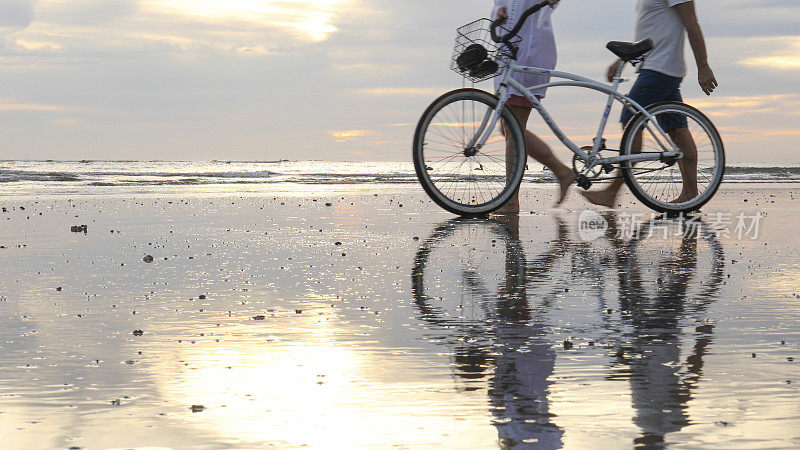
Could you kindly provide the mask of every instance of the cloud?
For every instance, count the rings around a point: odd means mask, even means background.
[[[113,150],[133,158],[219,158],[220,152],[237,159],[346,159],[351,146],[362,159],[408,159],[408,150],[419,115],[440,94],[463,86],[461,78],[448,69],[456,28],[488,14],[492,3],[485,0],[121,0],[9,0],[0,0],[0,112],[0,134],[11,144],[0,147],[0,159],[34,155],[45,157],[102,158]],[[735,140],[735,129],[766,130],[772,140],[763,153],[751,154],[751,141],[728,146],[733,159],[773,158],[799,162],[794,136],[775,130],[791,130],[800,113],[800,98],[795,97],[800,76],[796,63],[800,55],[800,4],[795,0],[708,0],[697,3],[701,24],[707,36],[711,63],[722,85],[713,97],[703,97],[692,72],[682,87],[686,100],[707,112]],[[612,57],[603,47],[608,40],[633,38],[634,1],[563,1],[554,18],[560,69],[600,79]],[[590,143],[606,100],[602,96],[568,87],[548,91],[546,106],[569,135],[581,143]],[[529,127],[547,140],[552,134],[535,114]],[[616,142],[620,127],[613,122],[606,137]],[[91,133],[69,133],[78,125]],[[687,51],[690,72],[694,70],[691,54]],[[490,82],[475,87],[492,90]]]
[[[740,64],[747,66],[773,69],[792,70],[800,70],[800,36],[783,36],[778,38],[762,39],[765,45],[761,45],[759,56],[755,56],[743,59]],[[764,55],[764,47],[769,48],[768,54]]]
[[[780,94],[776,95],[735,96],[719,97],[710,97],[691,99],[687,99],[687,102],[693,106],[716,116],[751,116],[755,114],[766,113],[800,113],[800,94]]]
[[[64,117],[53,120],[53,124],[60,127],[72,128],[76,128],[86,126],[86,122],[82,119],[71,117]]]
[[[3,0],[0,3],[0,35],[3,31],[10,32],[17,31],[26,28],[34,19],[34,0]]]
[[[341,131],[330,131],[329,134],[336,139],[336,142],[342,143],[350,141],[356,138],[366,137],[367,136],[373,134],[371,130],[345,130]]]
[[[70,109],[63,106],[43,104],[6,101],[0,99],[0,111],[5,112],[59,112],[66,112]]]
[[[247,29],[255,29],[267,27],[277,29],[294,36],[314,42],[323,41],[338,29],[333,22],[338,12],[344,9],[349,0],[295,0],[291,1],[261,0],[196,0],[181,2],[170,0],[142,0],[141,5],[144,11],[151,14],[172,16],[184,21],[198,21],[203,23],[224,26],[234,26]]]
[[[445,92],[450,89],[444,87],[378,87],[374,88],[364,88],[356,90],[357,93],[361,95],[374,96],[425,96],[423,97],[437,96]]]
[[[752,66],[758,66],[776,69],[787,69],[795,70],[800,69],[800,54],[796,55],[776,56],[751,58],[742,61],[742,64]]]
[[[735,126],[737,127],[720,127],[719,130],[727,143],[749,142],[756,141],[762,141],[768,138],[792,138],[800,136],[800,129],[794,128],[750,128]]]
[[[97,27],[112,23],[125,18],[134,16],[138,11],[138,0],[38,0],[37,13],[37,21],[42,21],[49,24],[89,27]]]

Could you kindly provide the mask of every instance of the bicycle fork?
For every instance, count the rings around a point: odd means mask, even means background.
[[[480,125],[472,138],[465,148],[464,153],[466,157],[470,157],[476,155],[485,144],[495,128],[501,116],[503,108],[505,105],[504,94],[503,96],[495,109],[488,109]]]

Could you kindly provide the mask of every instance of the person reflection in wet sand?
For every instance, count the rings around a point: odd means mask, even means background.
[[[688,318],[702,312],[713,299],[713,292],[722,283],[721,248],[712,246],[716,264],[711,272],[710,290],[693,299],[686,295],[698,273],[698,239],[703,239],[701,222],[672,221],[682,233],[674,253],[667,252],[668,242],[658,252],[661,257],[656,267],[657,279],[649,281],[638,259],[644,255],[634,244],[617,245],[620,306],[623,322],[631,327],[618,344],[615,364],[628,366],[633,406],[635,410],[634,422],[643,434],[633,442],[637,448],[662,448],[665,444],[665,435],[679,431],[691,424],[687,409],[702,375],[703,359],[712,341],[713,324],[705,324],[695,327],[696,340],[691,354],[683,364],[681,360],[682,339],[684,335],[682,323]],[[641,236],[646,236],[651,230],[646,229],[650,224],[641,231]],[[662,239],[658,235],[649,239]],[[617,223],[613,218],[608,223]]]
[[[473,227],[490,227],[503,237],[497,240],[505,245],[504,278],[498,290],[496,298],[481,298],[477,300],[493,303],[494,311],[483,332],[490,335],[482,339],[472,334],[467,340],[482,342],[491,341],[493,345],[482,348],[459,345],[455,350],[456,376],[471,381],[485,377],[490,367],[494,366],[494,374],[489,380],[488,393],[501,448],[532,448],[542,449],[561,448],[564,431],[552,422],[553,415],[549,411],[548,392],[555,366],[556,353],[547,335],[542,311],[536,311],[529,305],[526,285],[532,275],[528,267],[546,267],[550,261],[563,255],[564,248],[559,238],[550,250],[528,265],[519,240],[519,216],[510,215],[483,222],[465,222],[456,220],[443,226],[454,229],[460,226]],[[431,309],[419,303],[427,303],[421,282],[430,249],[426,243],[418,253],[414,274],[414,292],[424,319],[431,321]],[[472,276],[466,270],[470,285],[482,296],[492,291],[480,277]]]
[[[528,276],[535,277],[528,267],[547,267],[550,262],[563,254],[563,247],[558,239],[550,251],[542,255],[531,264],[525,264],[521,276],[515,269],[519,263],[515,260],[525,260],[519,240],[519,216],[509,215],[496,218],[507,227],[511,238],[506,240],[505,282],[498,299],[498,323],[495,330],[496,344],[502,344],[495,359],[495,374],[490,383],[489,395],[492,403],[501,445],[514,448],[558,448],[562,446],[563,431],[550,421],[554,416],[549,412],[548,391],[550,383],[547,379],[554,374],[556,355],[545,329],[544,316],[531,308],[528,302],[527,291]]]
[[[455,221],[444,226],[430,241],[443,240],[458,227],[495,227],[502,222],[505,248],[504,278],[495,298],[480,299],[496,306],[493,319],[481,332],[491,334],[493,345],[460,346],[456,350],[456,374],[466,380],[482,379],[490,367],[494,365],[494,374],[489,383],[489,395],[501,446],[517,448],[557,448],[563,445],[563,430],[553,423],[548,398],[556,357],[544,320],[548,298],[537,299],[538,307],[530,306],[528,290],[545,280],[549,281],[557,261],[567,260],[569,274],[607,285],[598,291],[602,303],[617,284],[622,323],[629,329],[622,332],[605,321],[602,326],[610,331],[608,338],[617,347],[609,379],[627,379],[630,383],[635,423],[643,433],[633,443],[640,448],[662,448],[666,434],[676,432],[689,425],[688,404],[702,376],[703,359],[712,341],[713,326],[705,323],[696,325],[693,352],[681,363],[683,326],[693,318],[698,320],[715,297],[722,282],[724,256],[720,245],[699,221],[671,220],[667,227],[682,229],[681,238],[662,241],[657,231],[648,238],[656,223],[647,224],[637,238],[621,239],[614,212],[603,215],[610,226],[605,237],[612,247],[611,256],[597,260],[598,247],[586,242],[575,242],[570,239],[570,230],[563,219],[556,217],[557,240],[534,261],[526,261],[519,238],[519,216],[496,216],[490,221]],[[413,275],[415,295],[422,319],[454,329],[453,324],[429,307],[422,281],[431,246],[427,242],[418,253]],[[711,268],[700,268],[698,246],[701,242],[711,246]],[[480,277],[472,277],[471,285],[485,296],[491,290],[480,282]],[[458,342],[480,341],[474,333]],[[616,274],[604,277],[604,269]],[[613,369],[623,364],[627,370]]]

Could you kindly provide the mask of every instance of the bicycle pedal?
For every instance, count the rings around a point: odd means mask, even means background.
[[[576,180],[576,184],[581,188],[585,190],[589,190],[592,186],[592,182],[585,176],[583,175],[579,175]]]
[[[605,163],[607,164],[603,164],[602,167],[603,171],[607,174],[611,173],[614,171],[614,167],[613,164],[609,163]]]

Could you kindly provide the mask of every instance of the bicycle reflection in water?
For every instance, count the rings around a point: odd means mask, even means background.
[[[527,259],[519,235],[519,219],[455,219],[438,226],[417,252],[412,273],[412,289],[419,318],[429,324],[436,341],[453,348],[455,377],[463,390],[487,389],[501,447],[559,448],[563,443],[564,432],[552,412],[548,396],[556,366],[556,345],[570,347],[572,342],[557,342],[552,330],[559,325],[552,304],[565,294],[565,286],[588,285],[588,290],[597,300],[594,329],[613,355],[607,380],[628,379],[635,413],[634,422],[641,431],[635,445],[658,446],[668,433],[677,432],[690,423],[686,406],[701,379],[704,355],[712,341],[713,325],[705,322],[705,310],[715,300],[723,280],[724,253],[714,234],[702,222],[679,220],[646,223],[638,235],[628,240],[619,238],[616,216],[607,214],[610,227],[604,237],[590,243],[572,239],[571,226],[556,216],[556,239],[545,244],[536,258]],[[608,303],[614,300],[619,316],[612,319]],[[681,363],[681,350],[688,347],[691,354]],[[683,332],[691,324],[694,333]]]

